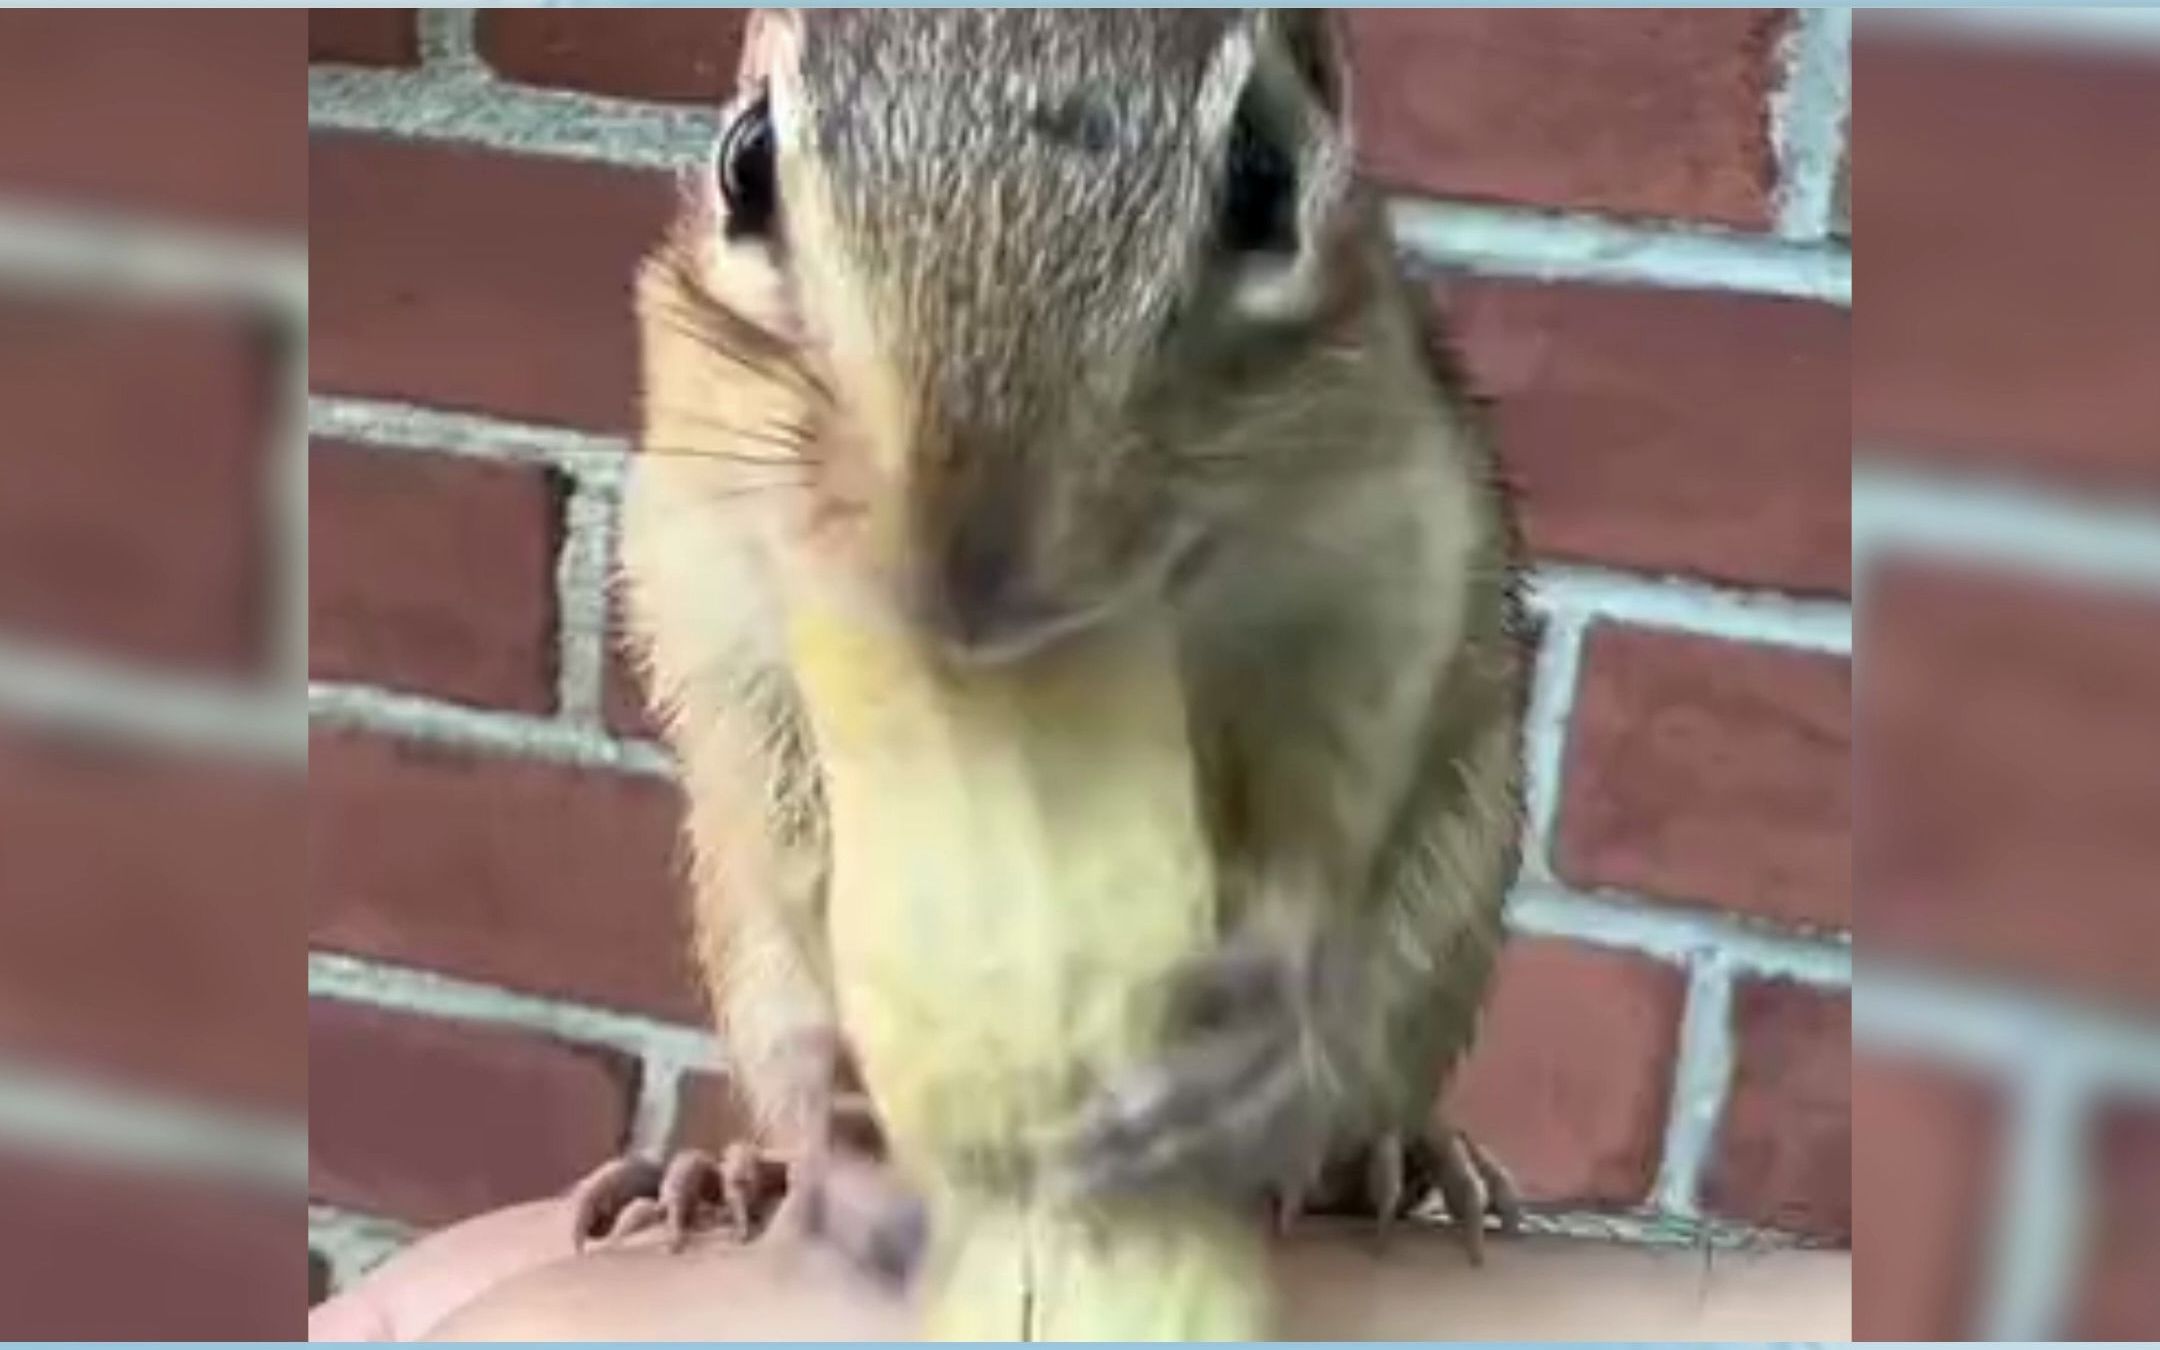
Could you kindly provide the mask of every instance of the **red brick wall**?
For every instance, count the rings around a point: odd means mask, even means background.
[[[1836,23],[1764,12],[1357,12],[1351,22],[1371,170],[1404,197],[1461,204],[1418,225],[1414,260],[1489,394],[1541,567],[1550,640],[1539,708],[1541,830],[1488,1038],[1460,1089],[1461,1113],[1512,1160],[1528,1193],[1556,1223],[1641,1236],[1657,1230],[1848,1240],[1847,532],[1849,264],[1827,210],[1843,113],[1835,79],[1788,111],[1798,57],[1837,53]],[[315,706],[309,887],[317,998],[342,1012],[313,1022],[317,1200],[421,1225],[569,1179],[610,1147],[664,1143],[674,1122],[706,1118],[674,1097],[691,1043],[656,1038],[697,1024],[669,849],[674,792],[647,752],[619,665],[595,658],[605,614],[598,567],[634,392],[625,278],[670,209],[669,169],[703,145],[697,113],[729,88],[736,18],[726,13],[485,12],[471,25],[432,15],[429,40],[385,14],[314,13],[311,190]],[[412,1129],[396,1104],[415,1074],[475,1122],[512,1109],[552,1124],[486,1148]],[[1616,264],[1542,274],[1533,208],[1559,208],[1563,238],[1617,231]],[[461,80],[495,80],[488,118],[428,122],[412,92]],[[1514,255],[1462,266],[1490,220]]]

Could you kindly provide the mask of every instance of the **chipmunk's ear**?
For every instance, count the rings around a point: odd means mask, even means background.
[[[1337,20],[1332,11],[1324,9],[1280,9],[1266,11],[1272,33],[1321,111],[1332,119],[1341,120],[1348,112],[1348,68]]]
[[[1239,310],[1258,319],[1295,320],[1310,316],[1322,304],[1350,190],[1352,158],[1348,120],[1348,75],[1338,28],[1327,10],[1255,10],[1228,50],[1242,57],[1234,115],[1228,128],[1221,235],[1225,255],[1236,261],[1238,279],[1232,291]]]
[[[763,84],[772,78],[776,69],[793,65],[801,38],[801,17],[794,9],[761,9],[750,10],[743,37],[738,69],[738,84]]]

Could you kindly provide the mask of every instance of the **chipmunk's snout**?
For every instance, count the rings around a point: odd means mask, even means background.
[[[958,660],[995,663],[1028,656],[1101,617],[1126,571],[1120,551],[1109,546],[1116,531],[1105,531],[1106,503],[1074,499],[1061,475],[1022,467],[1002,458],[977,460],[958,475],[917,483],[910,601],[921,621]]]
[[[1026,527],[1018,512],[981,511],[970,515],[952,528],[931,564],[929,604],[934,625],[957,653],[984,659],[1034,649],[1058,627],[1068,608],[1043,593],[1027,566],[1028,541],[1023,537]]]

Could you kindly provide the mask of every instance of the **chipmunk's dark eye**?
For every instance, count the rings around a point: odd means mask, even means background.
[[[775,142],[769,97],[761,96],[743,110],[725,127],[717,153],[717,169],[720,189],[727,211],[726,231],[729,237],[762,237],[770,231],[777,208],[777,186],[774,160]]]
[[[1297,244],[1297,168],[1293,157],[1263,122],[1249,97],[1233,123],[1222,207],[1221,233],[1224,247],[1243,252],[1294,252]]]

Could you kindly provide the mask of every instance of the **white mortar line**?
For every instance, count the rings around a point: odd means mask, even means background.
[[[1590,1211],[1532,1212],[1523,1215],[1523,1232],[1664,1248],[1709,1249],[1713,1251],[1765,1251],[1797,1245],[1792,1235],[1723,1220],[1669,1214]]]
[[[320,1204],[309,1205],[309,1246],[327,1260],[333,1292],[343,1292],[414,1240],[419,1235],[407,1224]]]
[[[523,756],[555,763],[669,777],[674,773],[672,761],[663,749],[647,742],[616,740],[593,729],[553,719],[469,707],[363,685],[316,682],[308,686],[308,714],[312,724],[380,733],[396,737],[488,753]]]
[[[2083,1270],[2091,1183],[2085,1138],[2091,1098],[2081,1074],[2045,1057],[2026,1066],[2015,1082],[2005,1163],[1996,1180],[1996,1199],[1980,1323],[1988,1340],[2051,1341],[2065,1334],[2078,1271]]]
[[[469,8],[426,8],[418,11],[418,33],[421,58],[427,70],[453,76],[484,76],[488,73],[478,50],[475,11]]]
[[[688,1071],[718,1068],[723,1061],[716,1037],[709,1033],[648,1017],[598,1008],[566,1000],[521,993],[478,982],[364,958],[324,952],[309,954],[309,995],[472,1023],[530,1031],[569,1043],[607,1048],[636,1057],[640,1071],[625,1149],[655,1159],[664,1156],[677,1127],[680,1088]]]
[[[424,450],[555,468],[573,477],[615,482],[631,447],[627,438],[509,420],[488,415],[429,408],[405,403],[315,394],[309,398],[308,424],[311,437],[400,449]]]
[[[1692,955],[1659,1171],[1653,1190],[1653,1207],[1659,1211],[1686,1217],[1699,1216],[1701,1184],[1709,1165],[1732,1082],[1735,1061],[1732,971],[1718,946],[1705,945]]]
[[[305,324],[308,299],[308,265],[305,244],[283,235],[252,235],[50,205],[0,201],[0,273],[10,291],[113,295],[133,299],[216,303],[272,312]]]
[[[1690,965],[1701,952],[1715,950],[1735,976],[1791,981],[1835,990],[1852,986],[1852,950],[1844,938],[1814,938],[1767,931],[1735,917],[1643,901],[1611,893],[1585,894],[1557,886],[1528,883],[1518,886],[1509,897],[1507,914],[1510,930],[1528,936],[1559,937],[1645,955],[1673,964]]]
[[[644,1015],[613,1010],[558,998],[521,993],[488,984],[367,958],[317,951],[308,953],[308,995],[486,1025],[525,1030],[568,1042],[612,1049],[679,1072],[690,1069],[718,1069],[724,1063],[717,1039],[709,1032]]]
[[[1919,555],[2012,566],[2064,579],[2144,592],[2160,591],[2160,512],[2149,507],[2043,489],[1995,477],[1876,463],[1855,466],[1852,496],[1852,536],[1856,574],[1870,572],[1883,555]]]
[[[1845,148],[1850,110],[1850,73],[1851,9],[1840,8],[1803,8],[1795,10],[1779,51],[1783,79],[1770,100],[1772,138],[1777,158],[1776,227],[1781,237],[1812,243],[1830,237],[1834,224],[1836,187]]]
[[[678,1059],[647,1056],[641,1063],[639,1091],[633,1112],[627,1151],[658,1161],[667,1156],[677,1129],[681,1086],[689,1066]]]
[[[110,734],[176,750],[241,756],[297,765],[305,759],[304,715],[298,697],[276,688],[149,671],[0,635],[0,715],[19,722],[93,734]]]
[[[1533,609],[1550,619],[1560,616],[1607,619],[1635,626],[1850,656],[1853,644],[1853,614],[1849,602],[1750,590],[1685,579],[1648,577],[1609,569],[1565,564],[1545,564],[1531,570],[1528,600]]]
[[[314,127],[463,143],[516,152],[602,162],[630,168],[669,170],[696,163],[709,148],[715,133],[714,110],[653,104],[497,82],[473,68],[434,67],[411,73],[316,65],[309,70],[309,123]]]
[[[1554,846],[1570,718],[1579,683],[1580,660],[1586,621],[1581,613],[1561,608],[1545,612],[1524,728],[1525,776],[1525,813],[1521,868],[1524,881],[1549,882],[1554,878]]]
[[[577,478],[564,508],[564,525],[556,569],[557,649],[557,716],[603,735],[602,709],[608,640],[609,580],[612,564],[616,494],[595,475]]]
[[[2088,1083],[2092,1090],[2160,1100],[2160,1028],[2124,1012],[2011,983],[1870,957],[1854,994],[1854,1043],[1886,1052],[1914,1055],[1990,1079],[2017,1082],[2031,1065],[2045,1062]]]
[[[79,1076],[0,1059],[0,1139],[70,1158],[133,1164],[163,1172],[218,1178],[295,1193],[305,1188],[308,1168],[308,1142],[304,1121],[210,1106],[168,1094],[88,1081]]]
[[[1549,281],[1584,281],[1692,290],[1738,291],[1850,306],[1852,299],[1852,253],[1840,243],[1796,243],[1774,237],[1675,224],[1639,225],[1597,216],[1400,198],[1389,204],[1396,239],[1414,257],[1439,267]]]

